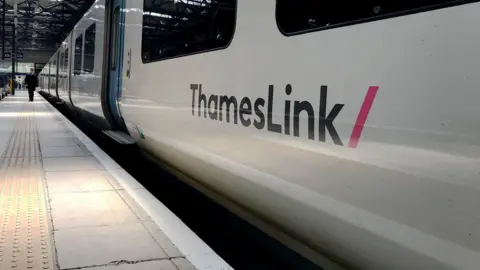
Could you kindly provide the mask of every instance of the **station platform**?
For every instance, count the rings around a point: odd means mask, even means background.
[[[140,270],[175,269],[179,270],[202,269],[232,269],[182,222],[67,119],[36,92],[34,102],[29,102],[27,92],[18,90],[15,96],[9,96],[0,102],[0,196],[0,269],[41,269]]]

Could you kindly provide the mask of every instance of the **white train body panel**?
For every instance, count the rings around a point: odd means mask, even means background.
[[[105,4],[105,0],[101,0],[95,2],[90,9],[77,24],[74,29],[72,43],[75,44],[77,39],[82,35],[81,49],[79,53],[75,53],[72,58],[80,63],[77,72],[72,72],[72,84],[71,95],[73,104],[77,107],[102,118],[104,117],[102,109],[100,96],[101,88],[101,81],[103,62],[104,22]],[[85,44],[86,30],[95,23],[95,52],[93,58],[93,70],[86,70],[86,63],[84,55],[85,51]],[[72,70],[75,70],[75,64],[72,64]]]
[[[69,52],[70,42],[70,34],[62,45],[60,49],[56,52],[60,54],[58,61],[58,97],[65,101],[70,102],[69,95],[69,64],[70,56]]]
[[[477,208],[480,203],[480,98],[480,32],[478,28],[480,3],[473,3],[287,37],[280,32],[275,16],[276,0],[238,0],[235,31],[231,43],[223,49],[149,63],[142,63],[143,1],[126,1],[121,113],[132,136],[138,139],[138,145],[210,189],[241,206],[278,230],[284,232],[314,250],[348,266],[363,269],[477,269],[480,264],[480,215]],[[74,106],[103,118],[101,99],[102,83],[105,0],[97,1],[72,32],[71,45],[95,21],[96,25],[94,69],[85,73],[83,60],[80,74],[74,74],[75,62],[70,67],[70,93]],[[220,108],[221,96],[236,97],[238,111],[232,106],[229,113]],[[303,110],[295,120],[294,113],[301,105],[312,108],[311,121]],[[206,111],[199,104],[200,88],[211,108]],[[69,57],[73,62],[77,56],[72,50]],[[54,74],[55,66],[50,64],[50,73]],[[287,85],[291,85],[291,94],[286,93]],[[215,94],[218,99],[215,111]]]
[[[54,95],[58,97],[57,89],[58,85],[57,86],[57,81],[59,81],[58,76],[57,70],[58,68],[58,50],[52,57],[50,61],[51,61],[50,69],[50,73],[52,76],[50,82],[49,88],[51,91],[52,95]]]
[[[123,82],[122,114],[133,133],[136,125],[145,137],[139,144],[212,189],[243,206],[314,248],[363,269],[476,269],[480,263],[480,219],[477,208],[480,202],[480,108],[477,104],[480,99],[480,37],[477,25],[480,12],[480,4],[471,4],[290,37],[280,34],[275,19],[275,1],[252,1],[238,2],[235,34],[231,43],[226,49],[144,64],[141,59],[142,12],[128,12],[125,45],[125,60],[131,50],[131,77]],[[203,94],[235,96],[238,102],[244,97],[265,99],[263,111],[266,121],[269,85],[274,85],[273,110],[273,123],[281,125],[284,134],[285,100],[298,101],[310,101],[315,111],[314,140],[309,140],[306,113],[301,116],[299,137],[267,131],[267,124],[261,129],[232,122],[221,121],[198,115],[198,89],[194,97],[193,114],[191,84],[201,84]],[[328,86],[327,115],[336,104],[345,104],[333,123],[344,146],[335,145],[327,131],[325,143],[318,141],[320,87]],[[350,148],[352,133],[370,86],[379,87],[357,148]],[[142,1],[128,2],[129,8],[143,9]],[[290,97],[285,94],[286,84],[291,84],[293,89]],[[253,121],[259,117],[252,115],[245,117]],[[289,134],[293,134],[291,117]]]

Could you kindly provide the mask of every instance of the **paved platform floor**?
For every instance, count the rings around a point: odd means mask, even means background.
[[[46,101],[36,93],[35,102],[28,102],[27,93],[19,90],[15,96],[10,96],[0,102],[0,195],[0,269],[79,269],[106,270],[195,269],[192,265],[148,215],[74,134],[65,125],[59,117],[52,114]]]

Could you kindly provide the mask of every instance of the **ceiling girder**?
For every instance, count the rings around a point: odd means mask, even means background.
[[[58,2],[45,4],[43,0],[25,0],[17,2],[17,24],[15,40],[17,51],[28,50],[50,50],[54,51],[68,35],[78,21],[96,0],[65,0]],[[5,50],[10,52],[13,41],[13,36],[14,14],[12,0],[0,0],[0,35],[5,41]],[[2,24],[5,25],[5,32],[2,32]],[[5,13],[3,10],[4,1],[8,1],[5,4]]]

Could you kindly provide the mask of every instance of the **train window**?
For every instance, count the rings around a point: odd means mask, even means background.
[[[120,22],[120,7],[118,6],[114,9],[112,23],[113,23],[112,32],[111,42],[112,46],[111,57],[111,69],[116,71],[117,67],[117,62],[118,54],[119,36],[118,34]]]
[[[146,63],[208,51],[226,48],[229,44],[233,37],[236,18],[236,10],[237,0],[144,0],[144,5],[142,35],[142,61]]]
[[[78,75],[81,73],[82,57],[82,52],[83,38],[83,34],[82,34],[75,40],[74,61],[74,75]]]
[[[416,1],[382,0],[355,1],[346,3],[342,1],[295,0],[277,0],[276,5],[276,18],[278,26],[281,32],[286,35],[293,35],[318,30],[326,29],[370,21],[382,19],[435,9],[455,5],[468,3],[474,1],[468,0],[418,0]]]
[[[68,66],[69,56],[69,52],[68,47],[65,51],[63,67],[64,73],[63,73],[65,78],[69,77],[66,75],[69,73]]]
[[[54,89],[56,88],[56,82],[58,70],[57,67],[57,61],[58,55],[55,55],[55,59],[52,61],[52,65],[54,73],[52,75],[51,88]]]
[[[88,27],[85,33],[85,40],[83,60],[84,64],[83,65],[83,71],[88,73],[92,73],[94,68],[95,50],[95,42],[96,28],[96,24],[94,23],[89,27]]]
[[[59,79],[62,79],[63,77],[63,64],[65,56],[64,57],[64,52],[61,52],[59,58],[60,56],[58,64],[59,74],[58,72],[59,76]]]

